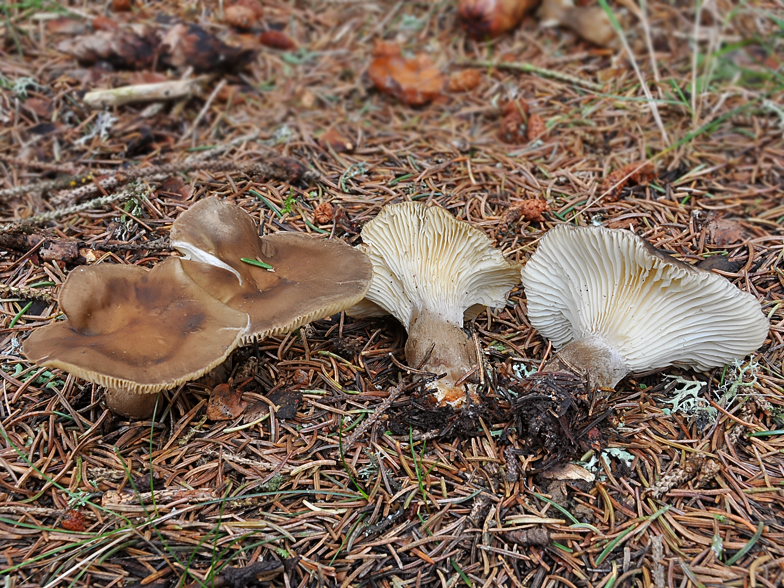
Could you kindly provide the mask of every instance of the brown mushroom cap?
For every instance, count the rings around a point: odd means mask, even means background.
[[[186,272],[210,294],[229,306],[250,315],[250,326],[243,338],[243,344],[293,330],[297,327],[348,308],[362,299],[369,287],[372,276],[372,265],[363,253],[338,240],[316,239],[300,233],[279,233],[261,237],[253,220],[241,207],[210,197],[195,204],[178,218],[171,230],[172,245],[186,256],[182,262]],[[272,271],[243,262],[243,258],[256,260],[271,265]]]
[[[86,380],[124,393],[111,409],[136,416],[133,407],[145,401],[139,396],[153,394],[199,377],[223,362],[239,342],[248,324],[248,317],[214,299],[192,281],[183,270],[180,260],[171,258],[148,271],[136,266],[102,264],[73,270],[62,288],[59,303],[68,320],[54,323],[33,332],[24,343],[23,351],[30,360],[41,366],[57,367]]]

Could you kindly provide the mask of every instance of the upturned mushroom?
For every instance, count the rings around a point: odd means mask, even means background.
[[[210,197],[193,205],[174,222],[171,232],[171,244],[184,255],[182,263],[186,273],[212,296],[234,309],[250,315],[250,326],[242,338],[243,344],[290,331],[304,324],[344,310],[362,299],[369,288],[372,272],[370,261],[361,252],[339,240],[314,238],[301,233],[283,232],[261,237],[252,218],[239,206]]]
[[[146,418],[153,412],[158,392],[200,377],[224,361],[240,341],[248,326],[248,316],[221,303],[209,295],[186,275],[179,259],[172,258],[148,271],[137,266],[104,264],[77,268],[70,273],[62,288],[58,302],[67,319],[35,330],[24,343],[23,350],[28,359],[41,366],[60,368],[76,376],[107,388],[106,403],[113,412],[134,418]]]
[[[509,292],[519,281],[519,265],[509,263],[482,232],[438,207],[428,207],[421,203],[403,203],[384,207],[375,219],[367,223],[362,230],[363,243],[360,247],[371,259],[373,266],[373,280],[364,301],[346,312],[351,316],[366,317],[391,314],[405,326],[408,334],[405,352],[408,366],[443,376],[434,383],[433,390],[438,403],[459,406],[476,386],[464,381],[469,373],[479,367],[475,345],[463,329],[464,321],[473,318],[486,307],[502,307]]]
[[[737,288],[722,276],[680,262],[631,232],[597,227],[575,227],[559,225],[548,232],[522,272],[530,322],[557,350],[556,356],[544,367],[544,371],[569,371],[588,376],[592,384],[599,387],[613,387],[629,373],[638,373],[675,365],[701,370],[722,366],[759,348],[767,336],[769,324],[756,297]]]

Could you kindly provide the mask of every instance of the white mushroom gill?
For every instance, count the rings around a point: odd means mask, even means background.
[[[600,386],[613,386],[628,373],[681,365],[701,370],[720,366],[754,351],[765,341],[769,326],[756,297],[738,289],[723,277],[685,264],[655,250],[646,242],[629,231],[593,227],[579,228],[562,225],[549,231],[522,273],[531,324],[558,349],[564,359],[592,372],[592,380]],[[589,351],[594,357],[589,361],[580,359]]]
[[[519,282],[519,266],[510,264],[483,233],[438,207],[428,207],[421,203],[403,203],[385,207],[376,218],[362,228],[363,250],[371,259],[374,273],[370,288],[363,302],[347,312],[353,316],[394,315],[406,328],[410,337],[405,350],[408,366],[417,367],[427,358],[421,369],[446,376],[436,384],[438,401],[460,404],[466,395],[462,388],[455,389],[455,383],[476,365],[477,359],[473,344],[462,329],[466,315],[475,316],[479,307],[505,305],[507,293]]]

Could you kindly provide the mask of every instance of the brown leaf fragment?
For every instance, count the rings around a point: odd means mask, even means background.
[[[547,529],[541,528],[533,528],[516,531],[511,531],[503,534],[507,539],[512,542],[522,546],[545,546],[550,544],[551,540],[550,533]]]
[[[179,23],[171,28],[161,39],[162,59],[167,64],[177,68],[183,69],[189,66],[198,72],[222,71],[236,69],[245,65],[250,62],[254,55],[254,50],[245,48],[230,46],[197,25]]]
[[[112,0],[111,6],[112,12],[126,12],[131,10],[132,0]]]
[[[159,184],[159,185],[155,192],[157,197],[165,196],[185,200],[189,199],[193,194],[193,186],[185,183],[180,176],[171,176]]]
[[[404,58],[399,47],[389,43],[376,43],[373,54],[374,58],[368,70],[368,74],[373,83],[379,91],[396,97],[405,103],[412,106],[421,106],[430,102],[440,96],[444,83],[443,76],[427,55],[420,54],[413,58]]]
[[[93,30],[98,31],[112,31],[117,29],[121,27],[116,21],[107,17],[102,16],[98,16],[92,20],[92,24]]]
[[[476,40],[482,40],[495,37],[513,29],[520,23],[527,12],[538,4],[538,0],[460,0],[458,7],[458,18],[462,27],[468,36]]]
[[[234,387],[227,383],[216,386],[212,391],[206,412],[207,418],[213,421],[230,420],[236,418],[242,414],[247,407],[247,403],[242,400],[242,391]]]
[[[259,36],[259,43],[267,47],[287,51],[296,49],[296,44],[290,37],[279,31],[270,30],[262,32]]]
[[[256,14],[252,8],[239,4],[233,4],[226,7],[224,11],[224,17],[226,22],[230,25],[242,30],[247,30],[254,26],[256,22]]]
[[[346,138],[335,128],[330,128],[321,135],[318,139],[319,144],[326,149],[330,148],[337,153],[349,152],[353,151],[354,147],[353,143]]]
[[[65,512],[60,524],[62,528],[70,531],[81,532],[86,530],[86,520],[83,514],[75,510],[69,510]]]
[[[545,122],[540,115],[534,113],[529,116],[526,132],[526,137],[529,142],[542,138],[545,134],[547,130]]]
[[[334,216],[334,210],[332,204],[328,202],[321,202],[316,208],[314,212],[313,218],[315,223],[321,225],[327,224],[331,222]]]
[[[480,85],[482,79],[482,75],[480,71],[475,69],[464,69],[464,70],[456,72],[450,75],[447,88],[449,92],[458,93],[471,91]]]
[[[298,409],[302,402],[303,398],[302,393],[293,389],[280,389],[267,395],[267,399],[275,405],[275,417],[281,419],[290,419],[295,418]]]
[[[713,215],[704,226],[709,242],[719,247],[723,247],[744,241],[749,237],[747,232],[739,222]]]
[[[569,463],[556,466],[545,471],[540,474],[542,478],[557,480],[581,480],[587,482],[593,482],[596,476],[586,469],[578,465]]]
[[[513,144],[522,143],[526,138],[525,129],[528,119],[529,108],[527,102],[523,99],[520,99],[506,103],[502,110],[502,117],[499,132],[499,138],[505,143]]]
[[[48,21],[46,25],[47,32],[50,34],[56,34],[79,35],[85,34],[89,29],[88,21],[66,17],[60,17],[55,19]]]
[[[629,183],[636,184],[646,184],[656,177],[653,165],[649,162],[640,163],[636,162],[624,166],[608,175],[602,183],[600,190],[600,194],[605,194],[604,199],[605,202],[616,202],[620,197],[622,191]]]
[[[551,209],[546,201],[537,199],[527,199],[516,203],[509,207],[504,213],[499,223],[499,230],[508,231],[510,226],[517,222],[521,218],[526,221],[531,222],[542,222],[546,219],[541,214]]]
[[[159,43],[155,30],[145,25],[132,25],[114,30],[106,30],[98,31],[94,34],[66,40],[61,42],[57,47],[60,51],[71,55],[83,63],[88,64],[104,61],[117,68],[126,69],[148,69],[152,67]]]

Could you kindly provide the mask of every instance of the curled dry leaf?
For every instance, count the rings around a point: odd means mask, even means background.
[[[259,35],[259,43],[270,48],[282,50],[291,50],[296,49],[296,43],[282,32],[270,30],[263,32]]]
[[[337,153],[349,152],[353,151],[354,147],[353,143],[346,138],[335,128],[330,128],[321,135],[318,139],[319,144],[326,149],[330,148]]]
[[[334,216],[334,210],[332,205],[328,202],[322,202],[315,209],[313,217],[316,224],[324,225],[331,222]]]
[[[250,61],[254,54],[253,50],[230,46],[197,25],[179,23],[171,28],[162,38],[161,45],[164,61],[175,68],[185,68],[189,66],[198,72],[206,72],[219,70],[223,71],[244,65]]]
[[[502,118],[499,133],[499,138],[506,143],[521,143],[525,137],[524,130],[528,120],[529,107],[523,98],[518,100],[509,102],[502,108]]]
[[[749,235],[740,223],[736,221],[730,220],[713,215],[703,228],[707,231],[707,235],[710,243],[719,247],[723,247],[744,241]]]
[[[65,40],[58,44],[58,50],[73,56],[83,63],[91,64],[100,61],[105,61],[117,68],[124,69],[150,69],[153,64],[159,43],[157,32],[152,28],[145,25],[134,24],[129,26],[111,30],[102,30],[90,35],[81,36],[77,38]]]
[[[509,227],[520,219],[530,222],[542,222],[545,220],[541,214],[551,209],[545,200],[531,199],[526,199],[511,206],[505,211],[500,222],[500,228],[507,231]]]
[[[482,76],[480,70],[470,69],[466,69],[452,74],[451,75],[448,82],[448,90],[455,93],[460,92],[465,92],[470,91],[478,87],[481,82]]]
[[[380,41],[374,48],[374,59],[368,70],[368,74],[374,84],[379,91],[395,96],[408,105],[419,106],[429,103],[440,95],[444,84],[443,76],[427,55],[420,54],[413,58],[405,58],[397,45]]]
[[[112,0],[111,6],[112,12],[126,12],[131,10],[131,4],[132,4],[131,0]]]
[[[622,191],[625,186],[630,183],[637,184],[646,184],[655,177],[655,173],[653,165],[649,162],[642,163],[637,162],[628,164],[617,170],[609,174],[602,183],[600,190],[601,195],[606,193],[604,200],[606,202],[616,202],[620,197]]]
[[[458,17],[462,27],[471,38],[479,40],[498,36],[515,28],[522,20],[526,13],[538,4],[538,0],[460,0],[458,7]]]
[[[239,29],[250,29],[256,22],[256,17],[254,11],[249,7],[237,4],[233,4],[233,5],[226,7],[224,11],[224,18],[227,23]]]
[[[242,401],[242,390],[232,387],[230,384],[224,383],[213,388],[209,401],[206,413],[208,419],[215,421],[228,420],[236,418],[243,413],[247,406],[246,402]]]
[[[76,532],[82,532],[86,530],[86,520],[83,514],[75,510],[68,510],[64,514],[60,524],[63,529]]]
[[[546,132],[546,124],[540,115],[534,113],[529,116],[526,133],[526,137],[529,142],[542,138]]]

